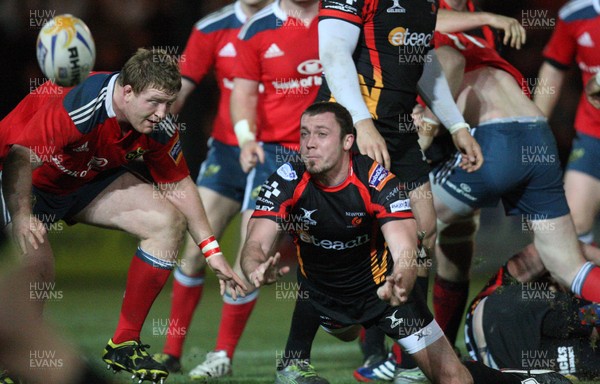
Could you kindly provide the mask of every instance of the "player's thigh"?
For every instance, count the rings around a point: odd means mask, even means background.
[[[175,206],[168,201],[163,194],[156,190],[153,186],[130,173],[126,172],[122,174],[97,195],[89,204],[73,217],[78,222],[114,229],[119,229],[143,239],[151,238],[161,233],[179,231],[185,224],[185,219]]]
[[[578,234],[589,232],[592,229],[594,221],[600,209],[600,180],[590,175],[577,170],[569,170],[566,172],[564,185],[566,197]]]
[[[216,237],[220,238],[229,223],[240,210],[241,202],[237,201],[206,187],[199,186],[198,189],[207,217]]]

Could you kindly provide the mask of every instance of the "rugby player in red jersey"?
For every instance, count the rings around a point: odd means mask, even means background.
[[[189,231],[220,280],[222,292],[227,288],[235,295],[242,292],[243,284],[223,256],[206,218],[202,204],[183,157],[177,128],[167,116],[181,86],[180,74],[176,60],[163,52],[141,49],[129,59],[120,72],[93,75],[75,88],[66,89],[61,96],[30,94],[0,123],[0,132],[9,129],[20,132],[8,142],[12,147],[5,161],[3,173],[3,190],[11,217],[13,235],[24,253],[23,263],[34,271],[39,282],[48,282],[54,279],[53,257],[45,226],[60,220],[83,223],[122,230],[138,237],[140,243],[130,266],[119,322],[115,333],[106,346],[103,358],[112,369],[129,371],[142,380],[163,381],[168,374],[164,365],[154,360],[140,341],[140,331],[150,308],[169,276],[185,231]],[[123,166],[139,157],[143,158],[154,180],[153,184],[142,180],[126,170]]]

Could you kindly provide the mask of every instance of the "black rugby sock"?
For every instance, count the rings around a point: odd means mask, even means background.
[[[276,356],[277,362],[277,369],[280,370],[288,366],[297,364],[300,362],[309,362],[312,344],[320,323],[319,315],[307,298],[305,300],[301,294],[301,287],[298,296],[292,319],[286,347],[283,353]]]

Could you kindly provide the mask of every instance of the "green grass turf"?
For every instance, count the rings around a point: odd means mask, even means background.
[[[95,367],[118,383],[131,383],[130,375],[126,373],[113,374],[106,370],[100,358],[103,349],[114,331],[118,318],[128,266],[136,246],[136,240],[123,233],[78,225],[72,228],[65,228],[51,232],[51,241],[56,253],[57,275],[55,290],[60,292],[59,298],[47,303],[46,314],[51,323],[68,339],[74,342]],[[213,380],[220,383],[273,383],[276,360],[283,353],[293,307],[293,299],[281,297],[281,291],[288,291],[294,280],[290,277],[286,288],[273,286],[265,287],[261,290],[258,302],[238,347],[233,366],[234,376],[228,379]],[[220,317],[221,303],[216,278],[210,272],[206,279],[204,295],[189,330],[184,352],[183,365],[186,372],[204,359],[205,354],[214,347]],[[334,383],[355,383],[351,373],[362,362],[357,343],[344,343],[320,331],[313,347],[312,360],[320,374]],[[164,334],[169,315],[171,282],[170,280],[153,307],[143,329],[142,342],[151,345],[150,353],[160,352],[165,340]],[[236,222],[228,231],[220,244],[231,260],[237,247]],[[185,383],[190,382],[186,375],[174,374],[169,377],[166,383]],[[483,280],[474,282],[470,292],[476,293],[482,285]],[[458,344],[464,354],[464,342],[461,335]]]

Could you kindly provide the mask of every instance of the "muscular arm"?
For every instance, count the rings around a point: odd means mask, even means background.
[[[406,301],[414,285],[417,275],[417,264],[416,260],[417,248],[417,229],[415,220],[405,219],[407,220],[397,220],[388,222],[381,226],[381,229],[394,261],[393,272],[387,279],[386,283],[379,289],[378,293],[383,300],[389,301],[393,305],[398,305]]]
[[[256,120],[259,91],[259,85],[258,81],[240,78],[235,78],[231,98],[230,110],[232,122],[235,126],[240,120],[247,120],[250,130],[256,134]],[[245,143],[239,143],[241,147]]]
[[[171,113],[174,114],[180,113],[188,97],[193,91],[197,85],[190,80],[182,77],[181,83],[182,81],[182,86],[177,96],[177,99],[171,107]]]
[[[460,166],[468,172],[473,172],[479,169],[483,163],[483,156],[479,145],[471,135],[468,129],[469,127],[455,103],[443,70],[434,50],[429,50],[428,57],[423,72],[418,84],[418,90],[428,106],[441,122],[449,130],[452,135],[453,141],[456,147],[463,155]]]
[[[357,71],[352,56],[360,35],[360,28],[350,23],[335,19],[326,19],[319,22],[319,53],[328,85],[336,101],[345,107],[350,112],[357,131],[357,145],[361,153],[367,155],[382,164],[388,169],[391,165],[390,158],[385,141],[375,127],[368,109],[361,93]]]
[[[207,219],[205,211],[195,185],[190,176],[187,176],[179,182],[168,184],[160,184],[161,187],[168,190],[163,191],[168,200],[185,216],[188,224],[188,230],[196,244],[214,234]]]
[[[560,96],[560,91],[567,73],[563,70],[559,69],[548,62],[544,62],[540,68],[538,75],[538,87],[543,86],[546,91],[544,92],[535,92],[534,97],[534,102],[539,109],[543,112],[545,116],[549,118]]]
[[[258,81],[240,78],[235,78],[230,101],[230,110],[232,121],[241,151],[239,161],[244,172],[247,172],[256,166],[257,162],[264,163],[264,153],[262,149],[258,144],[256,140],[256,120],[259,91],[259,85]]]
[[[279,231],[276,222],[263,218],[253,218],[249,220],[247,235],[241,254],[241,268],[248,281],[252,282],[256,287],[275,282],[280,276],[289,271],[289,266],[278,270],[279,252],[274,256],[268,256],[278,236]]]
[[[214,234],[209,223],[196,186],[189,175],[180,181],[175,183],[161,184],[161,188],[163,188],[168,200],[184,215],[187,221],[188,231],[197,245]],[[233,271],[221,252],[209,256],[206,260],[207,263],[219,278],[221,286],[221,294],[225,293],[224,292],[227,285],[235,298],[236,292],[243,295],[243,290],[247,290],[242,281]]]
[[[11,215],[13,228],[13,234],[22,252],[26,253],[26,243],[29,243],[34,249],[38,249],[38,243],[44,243],[45,227],[36,219],[32,215],[32,199],[31,195],[32,183],[32,171],[43,163],[37,161],[38,157],[29,148],[18,145],[13,145],[4,163],[2,177],[2,188],[8,209]]]
[[[344,21],[335,19],[326,19],[319,22],[319,54],[324,70],[328,85],[337,102],[345,106],[351,114],[355,124],[359,121],[365,119],[372,119],[361,93],[356,68],[352,55],[356,47],[360,33],[359,27]]]
[[[427,54],[427,58],[422,75],[418,83],[418,90],[427,105],[438,118],[444,126],[446,126],[453,133],[451,127],[461,124],[465,124],[465,120],[455,102],[442,66],[437,57],[436,50],[432,49]]]
[[[494,28],[504,31],[503,44],[519,49],[526,41],[526,31],[516,19],[496,14],[485,12],[461,12],[439,9],[436,24],[436,31],[443,33],[449,33],[466,31],[478,28],[487,25]]]

